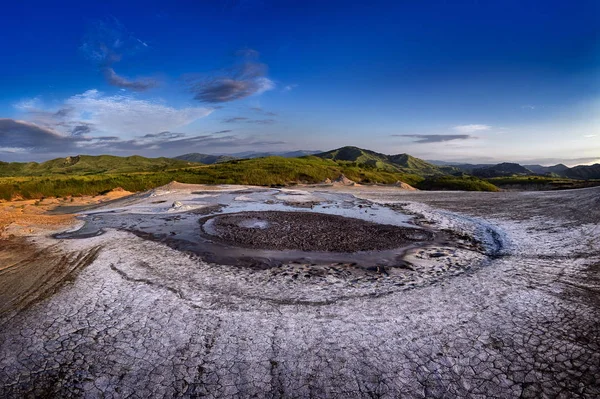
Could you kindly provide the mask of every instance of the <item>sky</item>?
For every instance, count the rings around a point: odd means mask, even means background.
[[[38,161],[78,154],[173,156],[194,152],[216,154],[249,151],[326,150],[352,145],[388,154],[408,153],[424,159],[476,163],[514,162],[570,165],[600,162],[600,2],[596,0],[560,1],[460,1],[378,1],[246,0],[145,2],[107,1],[99,2],[25,1],[3,3],[0,25],[0,161]]]

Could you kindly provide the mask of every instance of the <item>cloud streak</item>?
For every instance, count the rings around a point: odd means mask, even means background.
[[[396,137],[407,137],[416,139],[414,143],[435,143],[451,141],[456,140],[465,140],[473,138],[476,138],[472,136],[467,134],[442,135],[434,135],[412,134],[397,134],[391,136]]]
[[[229,102],[260,94],[272,89],[275,87],[275,83],[267,77],[268,69],[266,65],[257,61],[259,53],[254,50],[248,49],[237,53],[238,60],[234,66],[226,70],[215,73],[211,76],[200,78],[188,76],[187,81],[190,90],[194,95],[194,99],[207,103],[222,103]]]
[[[482,131],[486,131],[491,129],[491,126],[483,124],[470,124],[466,125],[460,125],[453,127],[453,131],[454,130],[461,133],[472,133]]]
[[[136,80],[129,80],[119,75],[115,72],[113,68],[109,67],[105,67],[103,70],[103,73],[108,83],[114,86],[121,88],[128,89],[136,91],[145,91],[151,88],[158,86],[158,82],[156,80],[148,78],[143,78]]]
[[[119,62],[124,56],[131,56],[148,48],[148,44],[134,36],[115,18],[112,17],[105,20],[98,20],[89,25],[80,47],[81,51],[88,60],[98,65],[108,83],[116,87],[137,91],[145,91],[158,85],[158,81],[150,78],[144,78],[136,80],[128,79],[120,75],[114,70],[113,65]]]

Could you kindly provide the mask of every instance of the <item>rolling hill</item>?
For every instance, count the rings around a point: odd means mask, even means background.
[[[225,155],[215,155],[196,153],[190,153],[175,157],[174,159],[205,164],[210,165],[223,162],[234,160],[239,158],[233,156]]]
[[[190,165],[189,161],[171,159],[169,158],[148,158],[137,156],[122,157],[107,155],[95,156],[79,155],[77,156],[55,159],[40,163],[33,162],[25,163],[20,163],[14,162],[10,163],[0,162],[0,176],[7,177],[39,176],[58,175],[86,175],[141,172],[152,172],[185,167]]]
[[[501,163],[496,165],[488,167],[474,169],[471,173],[475,176],[485,178],[499,177],[514,176],[533,175],[534,173],[530,170],[518,164],[514,163]]]
[[[393,172],[397,172],[413,174],[421,176],[432,176],[449,174],[459,171],[455,168],[447,166],[437,166],[418,158],[413,157],[407,154],[387,155],[368,150],[350,146],[346,146],[333,150],[314,155],[323,159],[328,159],[336,161],[352,162],[363,167],[377,168]]]
[[[191,153],[177,156],[172,159],[184,160],[192,162],[196,162],[206,164],[213,164],[238,159],[249,159],[273,156],[280,156],[286,158],[293,158],[320,153],[320,151],[296,150],[298,151],[280,152],[256,152],[250,151],[231,154],[226,154],[216,155],[197,153]]]
[[[576,179],[581,179],[585,180],[592,179],[600,179],[600,164],[597,163],[592,165],[581,165],[570,168],[564,172],[565,176],[569,178]]]
[[[526,168],[537,174],[542,175],[554,175],[562,177],[566,177],[566,173],[570,168],[563,164],[558,164],[553,166],[531,165],[522,165]]]

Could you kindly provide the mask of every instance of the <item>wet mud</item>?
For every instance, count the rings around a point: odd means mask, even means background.
[[[270,212],[248,212],[215,216],[201,222],[204,235],[228,244],[249,248],[330,252],[346,252],[375,251],[396,248],[412,243],[433,241],[434,233],[427,230],[375,223],[353,218],[307,212],[298,213],[292,212]]]
[[[196,255],[204,262],[263,270],[288,264],[325,265],[344,264],[367,270],[382,270],[386,267],[397,268],[406,268],[407,262],[404,258],[409,251],[435,246],[451,247],[480,251],[478,244],[469,237],[462,236],[450,231],[437,231],[430,228],[406,224],[404,214],[384,208],[390,224],[326,213],[300,210],[293,203],[279,211],[256,211],[228,212],[227,204],[214,204],[177,213],[147,214],[125,214],[115,209],[89,215],[83,219],[86,223],[80,229],[53,235],[58,239],[83,239],[101,235],[109,229],[126,231],[148,240],[163,243],[174,249]],[[358,215],[368,215],[368,205],[363,200],[356,206]],[[243,194],[261,194],[265,191],[247,191]],[[335,209],[335,204],[326,204],[326,210]],[[341,204],[347,208],[350,204],[346,201]],[[399,221],[388,216],[398,216]]]

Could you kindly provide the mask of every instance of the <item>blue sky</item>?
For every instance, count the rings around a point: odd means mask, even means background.
[[[0,20],[0,48],[4,49],[0,70],[0,160],[42,160],[66,155],[107,153],[119,155],[173,156],[188,152],[233,153],[242,151],[325,150],[350,144],[386,153],[407,153],[427,159],[480,162],[508,161],[579,164],[600,161],[600,2],[596,1],[306,1],[226,0],[220,1],[136,2],[23,2],[4,5]]]

